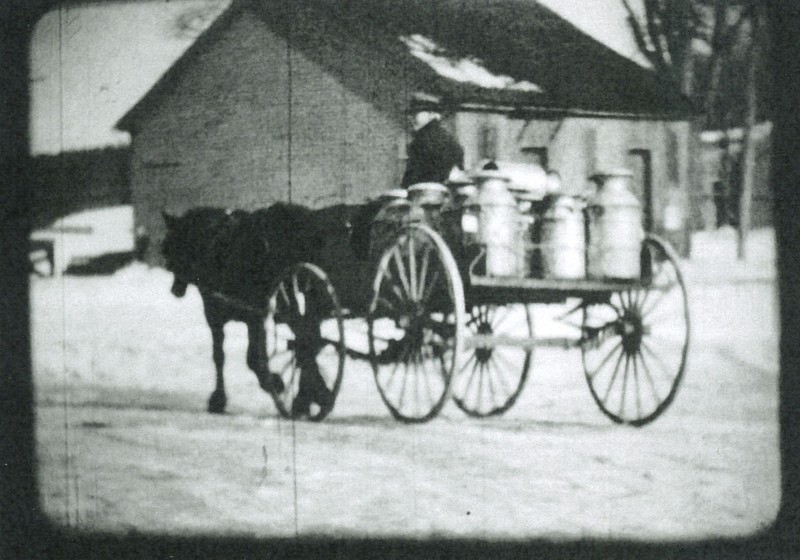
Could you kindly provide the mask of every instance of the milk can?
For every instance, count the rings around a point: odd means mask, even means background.
[[[412,206],[408,201],[405,189],[393,189],[380,194],[378,199],[382,204],[381,208],[372,220],[370,239],[370,254],[379,255],[394,237],[401,226],[409,220]]]
[[[429,225],[439,231],[443,226],[441,218],[441,212],[443,207],[448,201],[449,190],[443,184],[432,182],[416,183],[408,187],[408,198],[412,205],[412,217],[420,213],[424,215],[423,220]]]
[[[580,200],[574,197],[565,195],[556,195],[551,198],[551,203],[542,218],[540,244],[542,276],[546,278],[567,279],[577,279],[584,278],[586,274],[586,256],[585,225],[582,204]]]
[[[490,171],[482,171],[475,177],[478,188],[477,205],[479,209],[479,240],[486,248],[486,274],[490,276],[514,276],[520,274],[522,262],[520,256],[518,240],[519,214],[516,201],[507,188],[509,178],[501,173]]]
[[[597,191],[587,204],[587,213],[589,224],[589,244],[587,253],[589,277],[597,279],[634,279],[640,276],[640,256],[643,237],[641,206],[636,197],[629,189],[629,182],[633,175],[630,171],[622,169],[594,175],[591,179],[598,184]]]

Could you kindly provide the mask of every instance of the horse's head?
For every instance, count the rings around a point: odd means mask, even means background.
[[[161,253],[165,260],[165,266],[174,276],[171,293],[177,297],[184,297],[188,286],[188,280],[191,267],[188,232],[186,217],[180,218],[164,212],[163,216],[166,227],[166,234],[161,245]]]

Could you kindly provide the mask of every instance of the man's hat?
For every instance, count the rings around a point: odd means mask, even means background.
[[[420,92],[416,92],[410,97],[408,110],[411,114],[423,111],[441,112],[443,108],[441,99],[437,96]]]

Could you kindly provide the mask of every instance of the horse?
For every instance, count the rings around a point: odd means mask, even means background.
[[[377,209],[372,205],[339,205],[317,210],[285,203],[277,203],[267,208],[250,212],[207,207],[192,208],[180,217],[162,213],[167,232],[161,246],[166,269],[173,273],[172,294],[182,298],[189,284],[194,284],[201,294],[205,317],[212,334],[212,352],[216,373],[216,384],[207,404],[209,413],[224,413],[227,401],[223,373],[225,358],[223,347],[225,324],[231,321],[245,322],[248,333],[247,365],[255,374],[262,389],[269,393],[282,393],[285,388],[280,375],[269,372],[264,321],[269,291],[283,271],[300,262],[311,262],[322,267],[344,270],[367,257],[369,238],[369,224]],[[299,392],[292,407],[292,417],[307,415],[312,401],[324,406],[332,406],[332,398],[317,368],[315,354],[322,346],[318,323],[300,327],[287,321],[299,338],[301,327],[307,343],[296,347],[297,360],[301,371]],[[344,248],[333,252],[330,247]]]

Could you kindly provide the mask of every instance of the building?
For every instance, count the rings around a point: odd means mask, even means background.
[[[582,191],[590,174],[601,168],[625,166],[635,171],[635,189],[644,205],[648,227],[669,234],[686,250],[691,105],[676,90],[659,81],[655,73],[610,50],[547,9],[530,0],[236,0],[116,126],[132,133],[131,181],[136,220],[156,242],[163,234],[161,211],[180,212],[200,204],[253,209],[282,199],[315,207],[342,202],[357,202],[397,185],[404,171],[408,111],[416,98],[437,101],[446,111],[446,124],[464,145],[467,168],[486,158],[516,161],[538,161],[559,171],[566,191]]]

